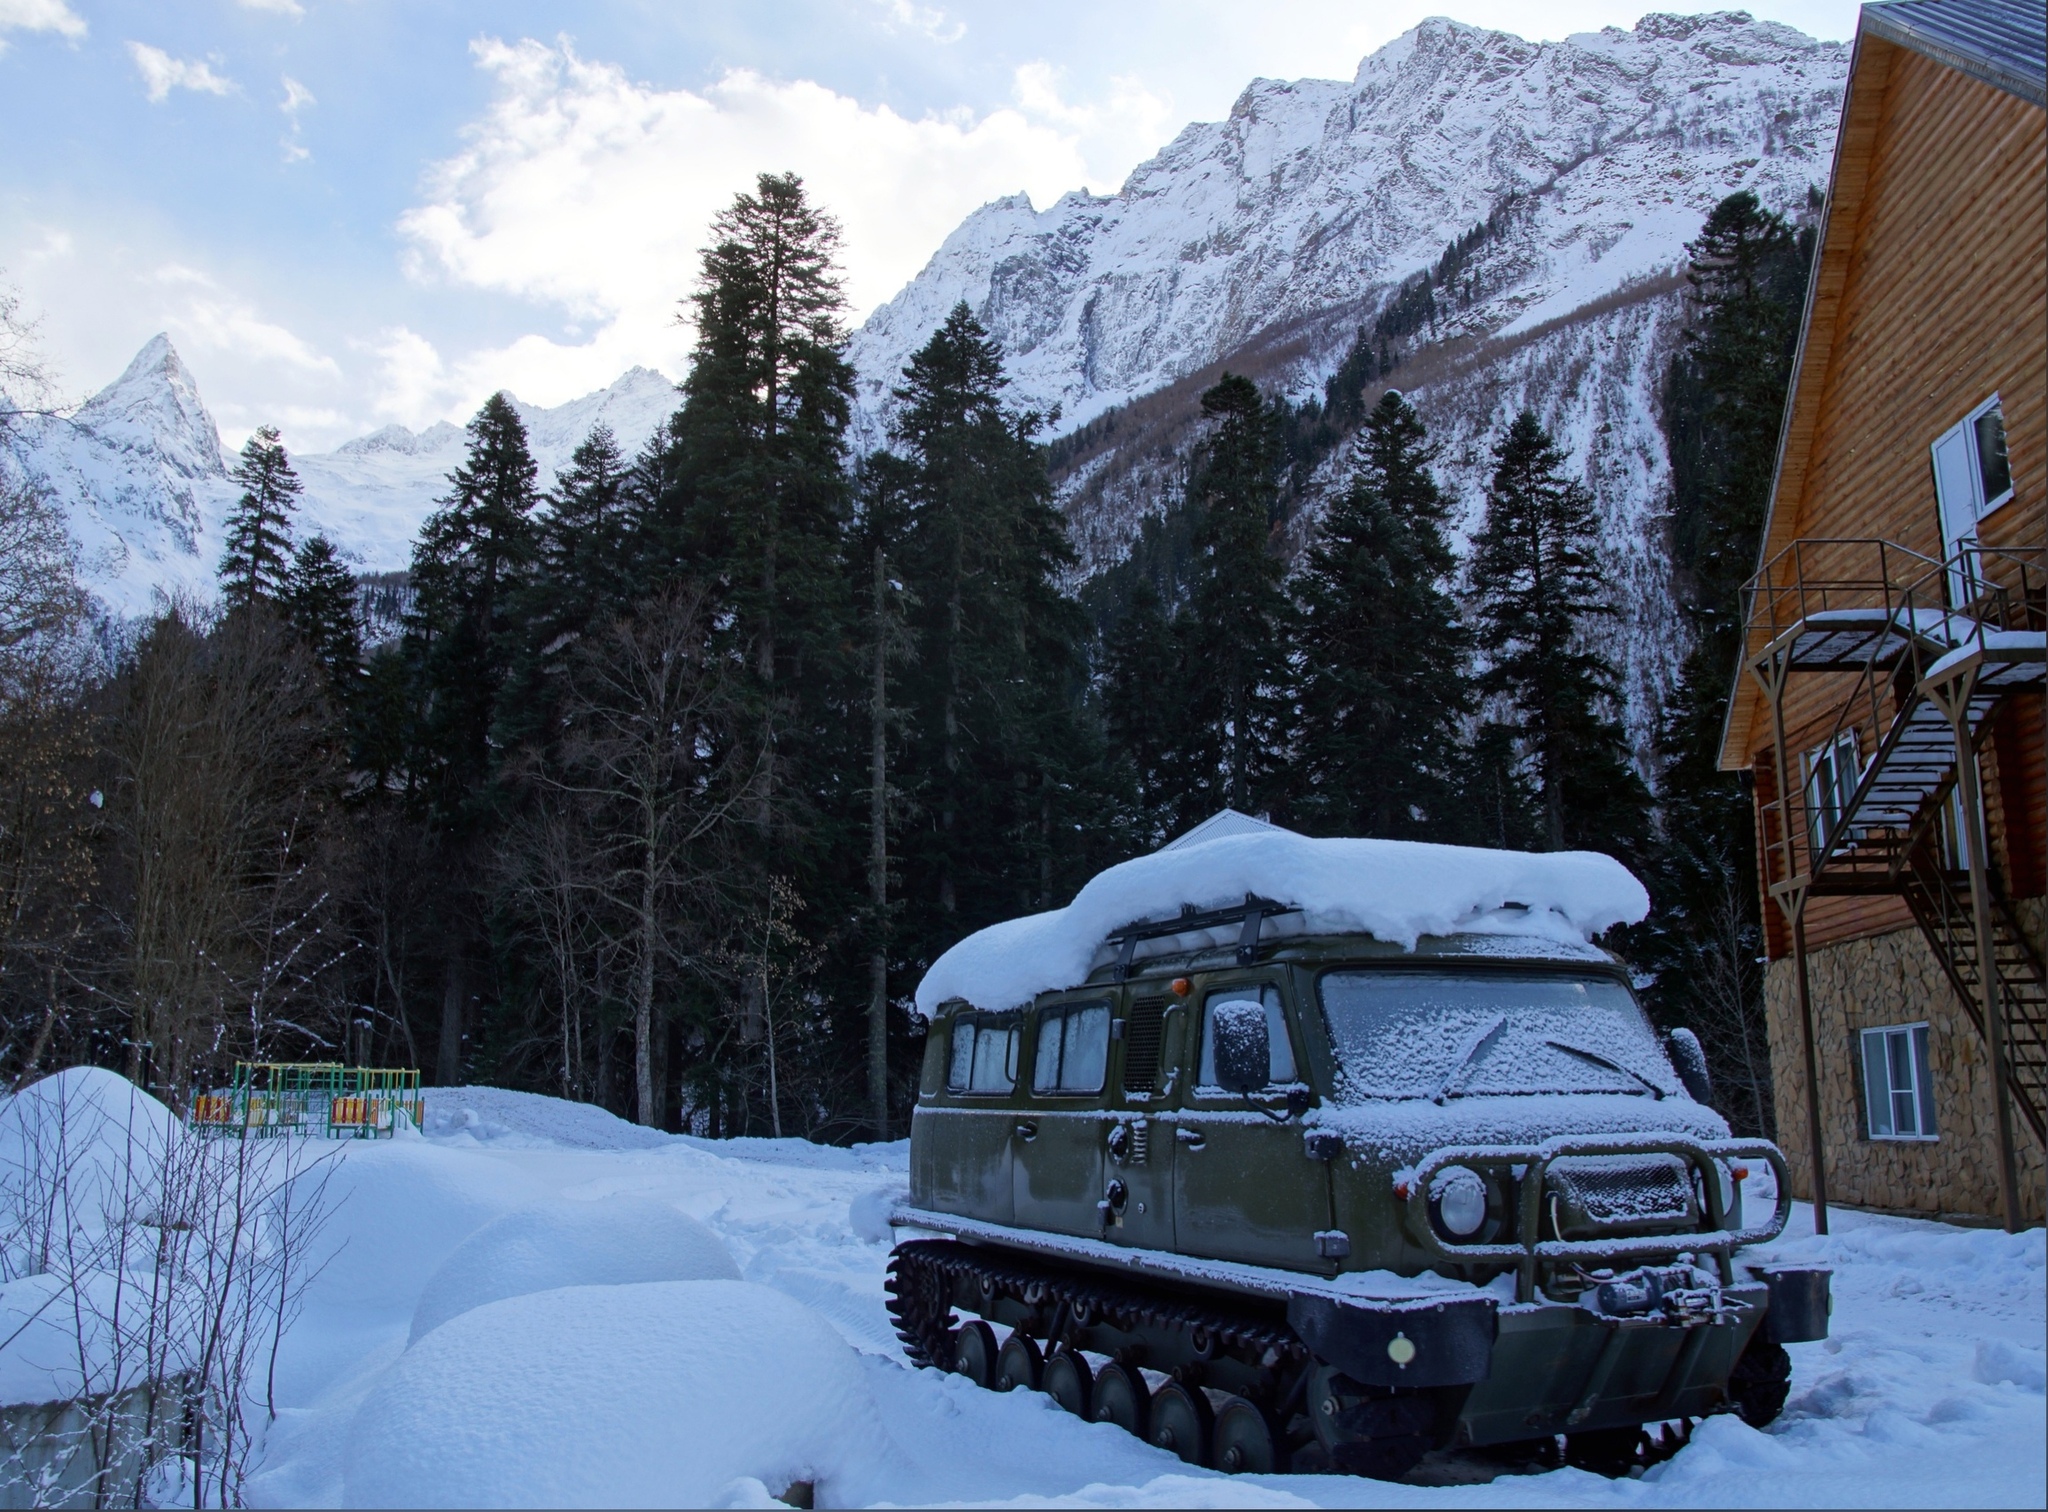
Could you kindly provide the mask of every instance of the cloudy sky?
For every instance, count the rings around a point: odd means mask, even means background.
[[[1641,0],[1257,0],[759,0],[711,5],[684,0],[493,0],[0,0],[0,274],[36,317],[63,394],[77,400],[112,379],[152,333],[168,331],[233,445],[258,423],[279,423],[297,449],[318,450],[383,423],[460,418],[498,386],[548,405],[588,392],[637,362],[679,375],[689,334],[674,321],[711,214],[762,169],[796,169],[844,223],[847,288],[857,317],[901,287],[968,210],[1021,188],[1042,207],[1071,187],[1108,192],[1189,120],[1219,118],[1250,77],[1350,77],[1360,58],[1432,12],[1541,39],[1636,20]],[[1828,39],[1852,34],[1856,8],[1846,0],[1766,0],[1752,11]]]

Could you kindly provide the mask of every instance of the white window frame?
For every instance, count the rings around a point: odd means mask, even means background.
[[[1828,847],[1861,779],[1861,754],[1858,733],[1853,727],[1838,733],[1833,740],[1808,752],[1805,757],[1805,789],[1809,812],[1809,841],[1816,857]]]
[[[2007,486],[1997,497],[1985,497],[1982,464],[1977,437],[1977,422],[1991,412],[2003,413],[1999,394],[1994,393],[1931,443],[1930,455],[1945,557],[1959,557],[1975,542],[1978,524],[2013,498],[2009,456]],[[1951,574],[1951,593],[1959,605],[1971,598],[1971,579],[1978,575],[1972,566]]]
[[[1863,1029],[1860,1034],[1858,1063],[1865,1096],[1865,1130],[1869,1139],[1890,1142],[1933,1142],[1939,1139],[1939,1124],[1933,1105],[1932,1073],[1928,1060],[1929,1024],[1924,1021]],[[1903,1111],[1911,1112],[1913,1130],[1901,1133]],[[1902,1064],[1907,1085],[1897,1084]]]

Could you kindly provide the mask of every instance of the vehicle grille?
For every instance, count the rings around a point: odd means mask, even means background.
[[[1688,1163],[1674,1156],[1628,1156],[1563,1157],[1552,1163],[1547,1176],[1550,1210],[1558,1238],[1573,1239],[1618,1232],[1658,1232],[1693,1228],[1699,1219]]]
[[[1123,1087],[1126,1092],[1151,1092],[1156,1090],[1160,1061],[1165,999],[1153,998],[1132,1003],[1126,1024]]]

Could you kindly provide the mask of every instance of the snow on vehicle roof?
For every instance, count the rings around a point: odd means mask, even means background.
[[[1088,882],[1065,908],[1002,922],[966,937],[941,955],[918,985],[915,1007],[926,1016],[956,998],[993,1011],[1027,1003],[1041,992],[1079,985],[1099,962],[1111,933],[1141,920],[1170,920],[1185,909],[1212,910],[1243,904],[1248,893],[1301,908],[1299,929],[1314,933],[1362,933],[1412,950],[1419,937],[1467,934],[1517,936],[1582,945],[1617,924],[1638,922],[1648,913],[1649,896],[1636,877],[1612,857],[1592,852],[1527,853],[1377,839],[1311,838],[1275,828],[1162,850],[1109,868]]]

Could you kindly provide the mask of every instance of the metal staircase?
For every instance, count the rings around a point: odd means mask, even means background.
[[[2040,1143],[2044,1138],[2044,1112],[2048,1112],[2048,969],[2021,931],[2009,900],[1999,897],[1992,908],[1992,969],[2000,991],[2005,1020],[2006,1084],[2015,1111]],[[1920,849],[1902,879],[1903,895],[1981,1038],[1988,1035],[1982,1012],[1982,967],[1967,873],[1944,867],[1934,845]]]
[[[1979,753],[2001,709],[2014,695],[2048,686],[2048,606],[2044,606],[2043,552],[1998,551],[1965,541],[1956,557],[1941,563],[1884,540],[1798,540],[1764,567],[1745,589],[1746,623],[1757,649],[1747,663],[1771,711],[1775,789],[1760,805],[1765,886],[1791,925],[1811,1089],[1817,1081],[1806,968],[1805,907],[1815,896],[1884,895],[1904,900],[1989,1048],[1999,1095],[2001,1182],[2010,1223],[2018,1207],[2011,1125],[2015,1114],[2039,1145],[2048,1134],[2048,971],[2021,929],[1991,848],[1979,778]],[[1821,1148],[1818,1108],[1808,1108],[1815,1150]],[[1816,1197],[1824,1203],[1824,1177],[1816,1160]]]

